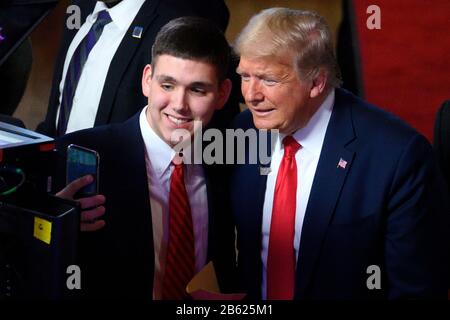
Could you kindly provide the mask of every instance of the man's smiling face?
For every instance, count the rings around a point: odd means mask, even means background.
[[[222,108],[228,98],[229,90],[229,79],[219,83],[217,71],[213,65],[205,62],[179,58],[167,54],[156,57],[153,71],[151,66],[147,65],[144,71],[142,82],[143,92],[148,98],[147,120],[152,128],[167,144],[174,145],[179,141],[172,141],[174,130],[179,129],[188,130],[192,136],[194,129],[194,121],[200,121],[204,127],[211,119],[215,110]]]

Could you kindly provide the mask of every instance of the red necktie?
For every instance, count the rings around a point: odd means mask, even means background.
[[[174,164],[175,167],[171,177],[169,201],[169,236],[166,260],[165,272],[163,281],[162,296],[163,300],[179,300],[188,298],[185,287],[195,274],[195,250],[192,217],[190,206],[184,182],[184,167],[182,163]]]
[[[284,149],[284,155],[278,171],[275,188],[269,239],[269,249],[267,265],[267,298],[270,300],[292,300],[294,295],[295,279],[295,252],[293,244],[295,229],[296,200],[297,182],[297,167],[295,159],[295,154],[301,147],[299,143],[291,136],[287,136],[283,139]]]

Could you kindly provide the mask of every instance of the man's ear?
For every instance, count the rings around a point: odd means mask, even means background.
[[[314,78],[312,82],[312,86],[310,92],[310,98],[315,98],[317,97],[325,90],[328,78],[327,72],[323,69],[321,69],[318,75]]]
[[[232,87],[232,83],[230,79],[224,79],[219,86],[219,96],[217,105],[216,109],[218,110],[223,108],[229,97],[231,92]]]
[[[150,86],[152,79],[152,66],[149,64],[147,64],[144,69],[143,72],[141,84],[142,84],[142,91],[144,95],[144,96],[148,97],[150,93]]]

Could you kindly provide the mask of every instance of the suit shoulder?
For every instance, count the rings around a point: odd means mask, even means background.
[[[234,130],[239,128],[245,130],[252,128],[256,128],[254,126],[252,115],[249,109],[246,109],[238,114],[234,119],[231,126]]]
[[[64,148],[71,144],[76,144],[87,148],[91,148],[97,150],[100,148],[105,148],[109,146],[109,145],[113,145],[112,141],[116,141],[116,137],[120,131],[120,127],[124,124],[110,124],[87,129],[86,129],[67,134],[62,137],[57,139],[56,142],[57,148]]]
[[[367,102],[345,90],[338,89],[336,96],[336,104],[343,103],[351,106],[352,119],[356,136],[360,139],[366,139],[384,141],[393,144],[403,144],[407,143],[412,139],[418,139],[427,144],[430,144],[425,137],[399,117],[379,107]]]

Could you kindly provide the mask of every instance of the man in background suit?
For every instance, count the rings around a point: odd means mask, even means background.
[[[60,52],[56,63],[46,120],[38,126],[37,131],[52,136],[59,136],[65,133],[104,124],[122,122],[134,115],[145,102],[145,97],[141,94],[139,76],[145,65],[151,62],[149,54],[157,33],[164,24],[174,18],[182,16],[203,16],[210,19],[225,32],[229,17],[228,9],[222,0],[205,1],[201,0],[184,1],[180,0],[151,0],[106,0],[102,1],[76,0],[72,3],[80,8],[82,24],[80,30],[65,27]],[[99,38],[85,60],[77,56],[76,50],[90,29],[99,19],[98,14],[106,10],[111,20],[101,29]],[[238,98],[232,98],[226,108],[217,114],[217,122],[221,124],[226,122],[239,112]],[[70,70],[69,77],[74,73],[72,69],[82,69],[79,81],[71,79],[70,88],[66,88],[67,70]],[[64,99],[72,107],[64,107],[64,118],[60,122],[61,103]],[[86,61],[79,66],[71,68],[71,60],[75,55],[78,60]]]
[[[238,267],[243,288],[253,299],[382,299],[438,297],[445,299],[448,273],[449,233],[448,214],[442,180],[435,163],[430,145],[424,137],[399,119],[339,88],[338,70],[333,50],[331,33],[325,19],[312,12],[280,8],[266,9],[252,18],[237,39],[235,48],[240,56],[238,71],[242,80],[242,92],[249,110],[240,114],[235,121],[236,127],[246,129],[279,129],[279,135],[271,152],[271,161],[269,165],[247,163],[233,167],[231,179],[231,202],[237,230]]]
[[[174,165],[177,153],[174,149],[173,136],[179,128],[194,134],[194,121],[202,121],[204,126],[210,121],[214,111],[223,107],[230,93],[232,83],[226,76],[230,55],[229,47],[223,34],[209,21],[201,18],[185,17],[173,20],[160,30],[152,50],[152,64],[145,66],[141,82],[144,95],[148,97],[148,106],[124,123],[97,127],[68,134],[58,140],[57,146],[64,157],[66,146],[72,143],[96,150],[100,156],[99,195],[79,199],[82,208],[81,227],[83,232],[81,242],[82,297],[97,298],[134,298],[177,299],[185,296],[166,290],[174,288],[167,276],[170,262],[173,269],[174,253],[188,245],[189,241],[184,241],[174,247],[171,243],[192,231],[195,244],[195,272],[199,271],[209,259],[214,262],[221,290],[230,289],[235,261],[234,242],[234,231],[220,171],[214,166],[192,164]],[[176,226],[174,211],[181,208],[180,190],[173,192],[172,186],[179,168],[184,174],[184,187],[191,214],[191,225]],[[57,194],[62,198],[71,198],[81,187],[92,182],[92,177],[86,176],[75,181]],[[194,274],[188,271],[188,262],[176,263],[179,270],[175,273],[179,287],[183,290]],[[183,250],[186,259],[193,256]],[[177,229],[181,234],[173,234]]]

